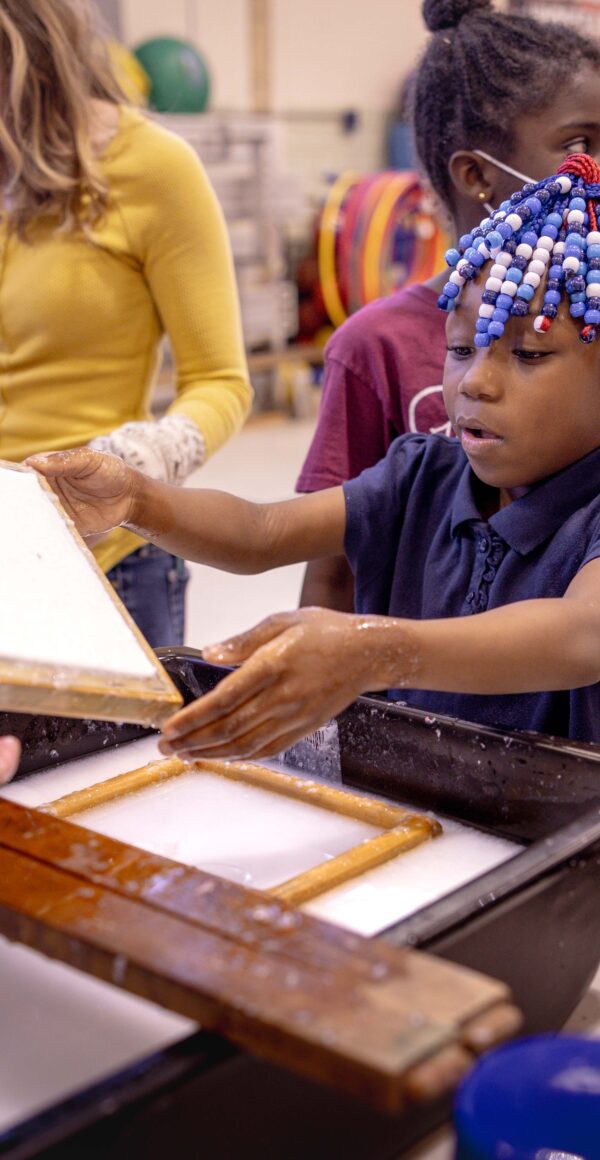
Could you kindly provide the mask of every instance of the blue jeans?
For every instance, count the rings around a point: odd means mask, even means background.
[[[149,544],[126,556],[107,575],[118,595],[152,648],[183,644],[185,620],[185,593],[189,578],[189,572],[183,560]]]

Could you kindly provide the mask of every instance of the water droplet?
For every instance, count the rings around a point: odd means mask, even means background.
[[[117,985],[123,985],[124,980],[128,964],[128,960],[126,956],[122,954],[115,955],[112,968],[112,980]]]
[[[275,923],[276,928],[280,930],[290,930],[298,926],[301,920],[299,915],[292,911],[283,911],[276,920]]]
[[[281,913],[278,905],[274,904],[270,905],[264,904],[259,904],[250,911],[251,917],[257,922],[266,924],[267,925],[272,924]]]
[[[259,978],[267,978],[271,973],[271,967],[266,963],[262,962],[258,962],[252,966],[251,970],[252,974]]]
[[[99,1108],[102,1115],[107,1116],[111,1115],[117,1108],[117,1101],[115,1097],[108,1097],[100,1102]]]

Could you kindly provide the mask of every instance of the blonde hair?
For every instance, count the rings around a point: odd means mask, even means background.
[[[0,181],[4,196],[4,212],[12,228],[24,237],[32,221],[49,215],[65,230],[89,229],[104,214],[109,190],[95,155],[92,134],[93,100],[118,105],[125,101],[110,65],[104,41],[86,0],[0,0]]]

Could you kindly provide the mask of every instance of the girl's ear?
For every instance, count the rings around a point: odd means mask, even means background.
[[[470,151],[460,150],[452,154],[448,164],[449,174],[454,188],[458,197],[477,203],[482,207],[484,202],[496,205],[503,199],[499,195],[497,173],[494,166]]]

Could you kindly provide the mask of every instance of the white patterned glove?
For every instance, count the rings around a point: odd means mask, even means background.
[[[156,421],[130,421],[109,434],[94,438],[89,444],[91,449],[112,454],[156,480],[175,485],[183,484],[192,471],[201,466],[207,456],[204,438],[192,420],[182,415],[168,415]]]

